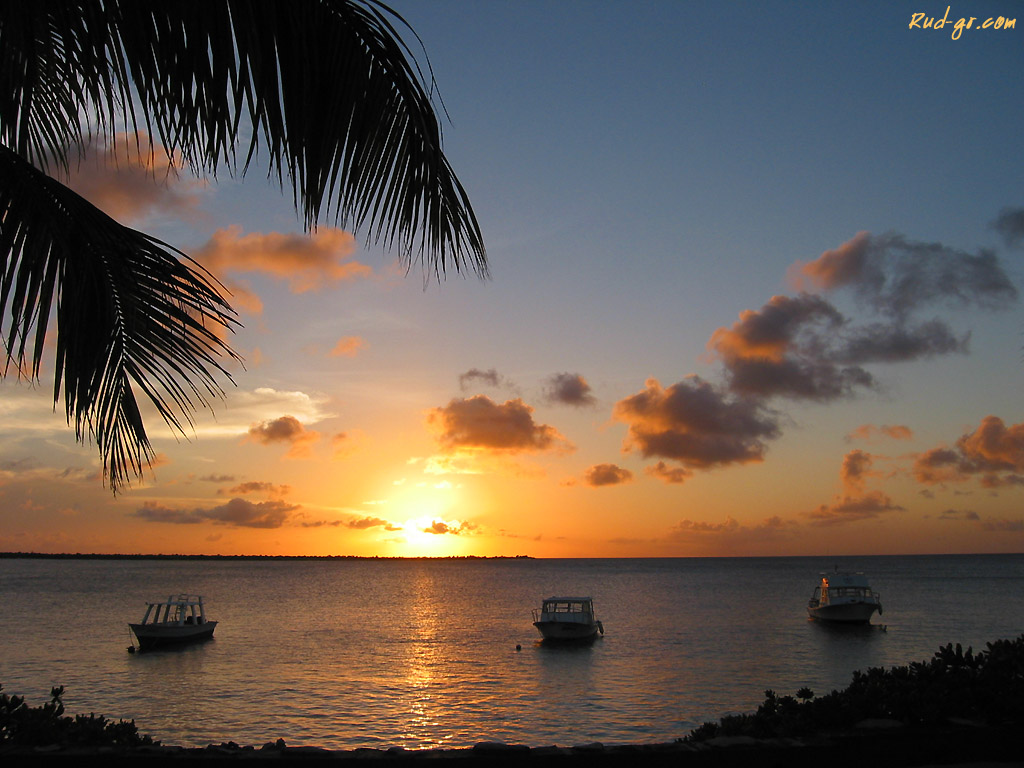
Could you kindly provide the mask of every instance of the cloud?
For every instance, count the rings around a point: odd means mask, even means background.
[[[646,468],[645,472],[653,477],[655,477],[669,484],[681,484],[693,476],[693,472],[681,467],[671,467],[663,461],[659,461],[657,464]]]
[[[218,495],[245,495],[251,493],[264,493],[274,496],[284,496],[291,492],[291,487],[287,485],[276,485],[270,482],[252,481],[239,484],[229,489],[222,489],[218,490]]]
[[[845,323],[843,315],[824,299],[806,294],[797,297],[775,296],[758,311],[745,310],[731,328],[719,328],[711,336],[707,348],[723,362],[729,388],[738,394],[764,398],[776,396],[827,401],[847,396],[857,387],[873,387],[875,379],[860,366],[843,367],[837,364],[835,351],[829,348]]]
[[[648,379],[644,390],[615,403],[613,418],[628,424],[628,434],[624,447],[627,451],[637,450],[643,457],[658,457],[676,461],[688,469],[700,469],[762,461],[766,448],[765,441],[776,438],[780,432],[775,418],[756,401],[744,399],[730,399],[717,388],[696,376],[692,376],[664,389],[656,379]]]
[[[283,413],[287,413],[306,424],[313,424],[335,416],[322,407],[329,401],[325,396],[311,395],[301,391],[277,390],[263,386],[254,390],[232,390],[215,410],[204,409],[195,415],[194,428],[196,435],[201,437],[234,439],[247,432],[254,423],[276,420]],[[178,435],[171,428],[164,425],[154,408],[146,401],[140,402],[144,416],[153,421],[149,436],[178,439]],[[4,416],[1,402],[0,416]]]
[[[826,291],[849,287],[857,298],[877,311],[898,319],[925,305],[940,304],[959,307],[974,306],[992,309],[1004,308],[1016,300],[1017,291],[993,252],[986,250],[973,254],[937,243],[913,242],[896,232],[874,237],[868,232],[862,232],[836,249],[824,252],[813,262],[793,264],[789,272],[791,282],[800,290],[816,289]],[[1005,221],[1015,222],[1017,218],[1010,216]],[[1013,224],[1004,224],[1005,230]]]
[[[885,425],[877,426],[869,424],[862,425],[846,436],[846,440],[862,440],[870,442],[874,440],[876,436],[890,438],[896,440],[910,440],[914,437],[911,429],[904,425]]]
[[[131,515],[149,522],[175,524],[196,524],[207,522],[225,526],[268,529],[279,528],[289,520],[291,512],[300,509],[298,505],[288,504],[282,501],[267,501],[256,503],[240,498],[233,498],[225,504],[206,509],[198,508],[190,510],[168,508],[153,502],[147,502]]]
[[[616,485],[630,482],[633,478],[633,474],[628,470],[618,467],[617,465],[605,463],[596,465],[588,469],[584,476],[584,481],[592,487],[598,487]]]
[[[893,363],[966,352],[969,333],[958,338],[942,321],[934,320],[915,325],[900,321],[853,326],[833,305],[821,298],[807,293],[795,297],[775,296],[758,311],[746,310],[732,327],[715,330],[708,343],[709,350],[723,362],[729,388],[740,394],[757,397],[782,397],[827,401],[850,396],[858,388],[875,387],[875,377],[861,366],[870,363]]]
[[[533,417],[534,409],[517,398],[499,405],[486,396],[479,395],[466,399],[452,399],[446,407],[430,409],[427,414],[427,424],[435,433],[439,442],[446,451],[455,452],[463,450],[509,453],[540,452],[567,445],[564,437],[554,427],[535,423]]]
[[[467,522],[453,521],[449,522],[436,520],[433,520],[430,526],[423,528],[421,532],[439,535],[449,534],[452,535],[459,535],[466,532],[471,532],[478,529],[478,526]]]
[[[311,445],[319,439],[319,432],[306,430],[298,419],[288,414],[275,419],[252,425],[247,432],[247,439],[263,445],[270,445],[276,443],[284,443],[291,446],[286,456],[290,458],[307,458],[311,453]]]
[[[1007,247],[1013,248],[1024,244],[1024,208],[1012,208],[1008,207],[1003,209],[991,225],[1003,238]]]
[[[980,520],[980,517],[976,511],[948,509],[942,512],[939,516],[939,520],[964,520],[972,522],[976,522]]]
[[[957,338],[943,321],[933,320],[914,326],[909,326],[875,323],[855,328],[843,337],[843,343],[831,354],[840,363],[892,363],[923,359],[955,353],[966,354],[968,350],[969,333]]]
[[[401,526],[396,526],[386,520],[380,518],[369,516],[351,520],[346,522],[345,526],[351,529],[359,530],[363,530],[376,527],[380,527],[389,532],[402,530]]]
[[[591,391],[591,388],[581,374],[559,373],[548,378],[546,386],[546,396],[548,401],[577,407],[592,406],[597,402]]]
[[[194,219],[199,213],[200,192],[207,187],[204,183],[193,178],[179,176],[182,164],[178,158],[169,158],[165,149],[159,144],[151,145],[149,136],[143,132],[136,135],[122,133],[117,136],[115,148],[94,143],[86,147],[78,164],[71,164],[68,186],[112,217],[123,222],[140,220],[151,214],[170,215],[180,219]]]
[[[361,351],[365,349],[369,346],[365,340],[360,337],[354,336],[348,336],[340,339],[335,346],[329,353],[329,357],[346,357],[353,358]]]
[[[292,293],[315,291],[337,282],[368,276],[372,271],[370,267],[350,259],[357,249],[353,234],[331,227],[320,228],[311,234],[291,233],[251,233],[243,236],[240,226],[233,226],[215,232],[209,241],[190,255],[216,275],[243,272],[257,272],[288,281]]]
[[[233,498],[225,504],[202,512],[203,517],[219,524],[241,527],[260,528],[280,528],[288,518],[290,512],[299,509],[298,505],[289,504],[282,501],[265,501],[256,503],[240,498]]]
[[[753,525],[742,524],[730,516],[722,523],[713,523],[683,519],[668,532],[669,541],[688,543],[700,543],[706,547],[710,541],[717,542],[719,546],[731,547],[743,544],[777,540],[788,536],[790,532],[799,527],[799,522],[784,520],[778,516],[773,516]]]
[[[950,482],[964,482],[978,475],[985,487],[998,487],[1004,485],[1018,485],[1024,483],[1020,475],[1024,470],[1024,423],[1007,427],[1003,420],[993,415],[984,417],[975,431],[961,436],[953,448],[940,446],[929,450],[917,456],[912,470],[918,482],[929,485]]]
[[[165,507],[154,502],[145,502],[142,507],[134,512],[132,516],[140,518],[148,522],[176,524],[198,524],[204,521],[195,510],[189,511]]]
[[[980,524],[983,529],[990,531],[1012,533],[1024,532],[1024,519],[1017,519],[1013,520],[1005,519],[984,520]]]
[[[872,461],[871,455],[858,449],[848,452],[844,458],[840,472],[840,477],[847,494],[863,494],[866,478],[878,474],[871,471]]]
[[[504,381],[503,377],[493,368],[485,370],[473,368],[458,376],[460,389],[465,392],[473,382],[480,382],[486,385],[497,388],[503,385]]]
[[[878,491],[872,491],[860,496],[846,496],[830,505],[822,505],[815,510],[804,514],[812,520],[814,525],[825,526],[838,525],[868,519],[877,518],[883,513],[895,511],[905,511],[904,507],[894,504],[888,496]]]

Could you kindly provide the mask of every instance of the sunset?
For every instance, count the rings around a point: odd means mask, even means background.
[[[71,186],[124,224],[143,229],[193,257],[224,285],[239,324],[228,340],[242,362],[225,360],[224,392],[177,434],[141,399],[157,461],[115,496],[104,484],[96,448],[80,445],[51,397],[52,357],[45,357],[38,384],[9,372],[3,383],[0,550],[42,552],[415,555],[664,556],[1006,552],[1024,547],[1021,269],[1024,224],[1019,133],[1022,98],[1020,29],[977,30],[956,40],[938,30],[910,29],[903,6],[771,5],[396,3],[424,45],[446,109],[445,149],[475,205],[487,247],[490,279],[402,269],[388,250],[325,222],[305,235],[288,196],[252,169],[244,178],[199,179],[130,144],[117,161],[95,149],[72,173]]]
[[[1024,710],[1024,236],[1024,33],[1015,2],[932,3],[651,0],[267,0],[43,0],[0,5],[0,244],[6,253],[0,300],[6,366],[0,382],[0,583],[5,651],[0,661],[0,754],[17,757],[109,755],[119,759],[270,758],[288,766],[313,756],[405,762],[417,750],[464,765],[681,765],[688,768],[1019,763]]]

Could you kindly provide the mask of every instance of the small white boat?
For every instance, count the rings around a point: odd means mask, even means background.
[[[811,618],[828,621],[850,623],[867,623],[876,610],[881,616],[882,608],[879,593],[873,592],[864,573],[839,572],[837,569],[835,573],[822,574],[821,584],[816,587],[808,604],[808,613]]]
[[[205,613],[205,608],[202,597],[185,594],[170,595],[166,601],[147,603],[147,610],[141,622],[128,624],[131,630],[137,638],[140,650],[207,639],[211,637],[218,622],[208,620]]]
[[[604,635],[603,624],[595,617],[592,597],[550,597],[542,601],[542,607],[533,611],[534,625],[540,633],[544,640],[586,640],[595,638],[598,634]]]

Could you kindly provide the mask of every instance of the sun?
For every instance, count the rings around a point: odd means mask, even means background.
[[[461,489],[448,483],[427,484],[422,483],[414,486],[400,486],[389,504],[390,516],[402,529],[401,535],[405,540],[402,548],[404,556],[447,556],[463,554],[470,545],[466,535],[471,526],[455,512],[462,501]]]

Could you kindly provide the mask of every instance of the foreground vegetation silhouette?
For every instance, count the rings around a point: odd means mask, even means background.
[[[747,736],[755,738],[798,737],[848,729],[864,720],[889,719],[908,725],[932,725],[955,719],[969,720],[989,725],[1024,724],[1024,634],[1014,640],[1003,640],[987,643],[987,649],[974,653],[969,646],[965,652],[960,644],[942,646],[930,660],[889,669],[877,668],[854,672],[851,684],[845,689],[815,698],[811,689],[803,688],[794,696],[779,696],[772,690],[765,690],[765,700],[753,714],[726,716],[717,723],[706,722],[683,740],[690,742],[700,742],[723,736]]]
[[[28,707],[23,697],[0,694],[0,744],[15,746],[40,747],[53,745],[99,747],[127,747],[159,745],[149,735],[139,735],[135,720],[114,722],[96,714],[65,716],[62,698],[65,689],[61,686],[51,689],[51,701],[38,707]]]

